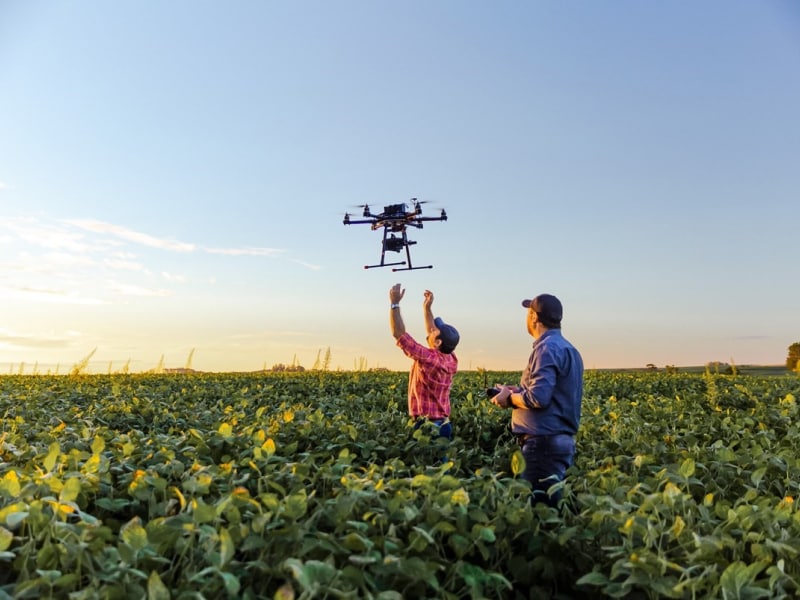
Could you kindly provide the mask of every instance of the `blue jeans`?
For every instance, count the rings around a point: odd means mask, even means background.
[[[575,439],[567,433],[547,436],[528,436],[520,443],[526,463],[522,478],[529,482],[533,488],[532,503],[542,502],[556,508],[562,496],[561,489],[554,490],[552,494],[548,494],[548,489],[553,485],[564,480],[566,471],[572,464],[575,452]]]
[[[427,423],[435,426],[438,431],[438,436],[443,437],[450,441],[452,440],[452,425],[449,419],[428,419],[424,417],[418,417],[412,428],[417,429]]]
[[[452,441],[453,432],[451,423],[449,419],[428,419],[425,417],[417,417],[413,427],[414,430],[418,429],[423,426],[435,428],[436,432],[430,431],[431,438],[437,437],[446,439],[448,442]],[[446,449],[443,449],[444,454],[438,458],[438,463],[443,464],[448,462],[448,458]],[[438,436],[434,434],[438,432]]]

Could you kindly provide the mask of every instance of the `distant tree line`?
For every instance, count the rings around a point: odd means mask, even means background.
[[[786,368],[800,373],[800,342],[795,342],[788,347],[788,355],[786,361]]]

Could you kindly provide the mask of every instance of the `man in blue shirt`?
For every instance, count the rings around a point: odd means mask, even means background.
[[[512,408],[511,427],[519,442],[527,465],[522,477],[531,483],[533,490],[532,502],[541,502],[556,507],[561,499],[560,485],[551,495],[548,488],[563,480],[567,469],[573,462],[575,450],[575,436],[579,427],[583,386],[583,361],[577,349],[561,335],[561,323],[563,311],[561,302],[554,295],[542,294],[521,303],[527,310],[527,328],[534,340],[532,352],[518,386],[499,386],[499,391],[491,401],[501,408]]]

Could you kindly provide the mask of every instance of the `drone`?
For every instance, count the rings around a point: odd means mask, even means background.
[[[373,265],[364,265],[365,269],[390,266],[399,268],[393,268],[392,272],[421,269],[431,269],[434,265],[420,266],[412,266],[410,247],[418,242],[407,239],[407,227],[423,228],[423,222],[440,221],[447,221],[447,214],[443,208],[438,217],[422,217],[422,202],[412,197],[410,210],[408,203],[402,203],[385,206],[383,212],[374,215],[367,204],[360,205],[363,210],[362,218],[353,220],[348,212],[344,214],[343,225],[364,224],[370,224],[373,231],[383,227],[383,237],[380,263]],[[385,263],[386,251],[398,253],[405,250],[407,261]]]

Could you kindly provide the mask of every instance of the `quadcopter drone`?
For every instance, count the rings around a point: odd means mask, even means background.
[[[351,220],[350,214],[345,213],[343,225],[362,224],[370,224],[372,230],[384,228],[380,263],[373,265],[365,265],[365,269],[390,266],[407,265],[401,268],[393,268],[392,272],[419,269],[431,269],[432,265],[412,267],[410,247],[418,242],[407,239],[406,227],[422,228],[425,221],[447,221],[447,215],[443,208],[439,217],[423,217],[421,206],[424,202],[412,197],[411,201],[412,205],[410,211],[407,203],[403,203],[386,206],[381,214],[372,214],[368,205],[360,205],[363,209],[363,219]],[[404,248],[407,260],[398,262],[385,263],[385,252],[401,252]]]

